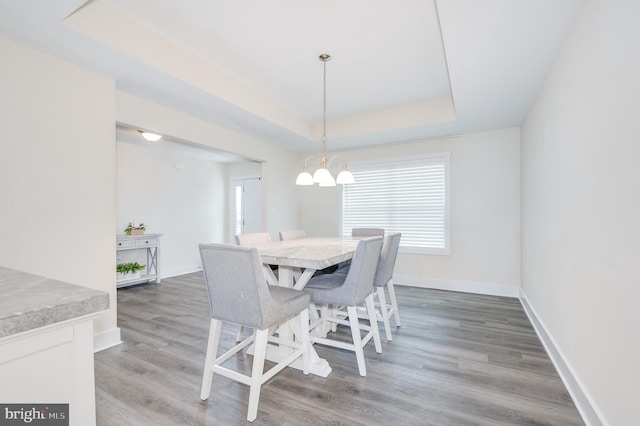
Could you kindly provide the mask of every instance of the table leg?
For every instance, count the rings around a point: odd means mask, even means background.
[[[297,288],[300,284],[303,288],[316,270],[311,269],[306,269],[294,285],[294,273],[297,268],[283,266],[279,266],[278,271],[278,285],[283,286]],[[309,373],[323,377],[327,377],[331,371],[331,367],[327,361],[319,356],[312,345],[309,346],[311,364]],[[280,326],[277,331],[279,337],[288,340],[292,339],[299,330],[299,323],[297,318],[293,318]],[[285,346],[279,346],[269,345],[267,349],[266,359],[275,362],[279,362],[287,357],[293,349]],[[302,359],[300,357],[289,366],[303,371]],[[310,310],[310,317],[317,317],[317,312],[314,309]]]
[[[281,286],[290,288],[294,287],[294,268],[285,266],[278,266],[278,284]]]
[[[309,344],[308,350],[310,351],[310,373],[316,375],[323,377],[327,377],[331,373],[332,369],[326,359],[320,358],[312,344]],[[287,357],[293,349],[285,346],[279,346],[269,345],[267,349],[266,358],[267,359],[274,362],[279,362]],[[278,329],[279,334],[282,329],[287,329],[287,333],[295,335],[298,330],[299,332],[299,321],[297,317],[289,320]],[[288,366],[302,371],[303,367],[302,358],[298,358]],[[282,334],[278,335],[282,338]]]

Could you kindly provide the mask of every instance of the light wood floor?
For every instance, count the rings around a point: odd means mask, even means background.
[[[305,376],[299,371],[286,368],[263,386],[256,424],[287,425],[575,425],[584,424],[517,299],[467,294],[397,286],[402,324],[391,343],[383,342],[383,354],[376,354],[371,341],[365,350],[368,374],[366,378],[359,377],[354,353],[317,345],[318,353],[329,361],[334,371],[326,378]],[[164,280],[161,284],[147,284],[118,290],[118,320],[124,344],[95,354],[97,425],[226,425],[245,424],[248,395],[248,387],[216,375],[209,401],[200,401],[199,396],[209,321],[207,300],[202,275],[198,273]],[[231,348],[236,327],[229,325],[223,329],[223,348]],[[251,356],[243,354],[229,362],[249,372]],[[337,334],[347,336],[347,331],[339,330]]]

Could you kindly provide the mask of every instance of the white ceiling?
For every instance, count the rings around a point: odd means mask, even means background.
[[[114,77],[119,89],[301,153],[317,150],[321,129],[322,105],[322,65],[317,55],[328,52],[333,58],[327,64],[328,149],[335,150],[434,137],[520,125],[527,112],[583,0],[269,0],[90,0],[0,0],[0,35]]]

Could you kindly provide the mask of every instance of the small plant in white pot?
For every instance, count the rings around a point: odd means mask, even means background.
[[[143,235],[146,229],[146,228],[143,222],[138,225],[134,225],[134,224],[130,222],[123,232],[128,235]]]
[[[137,262],[131,262],[125,263],[117,264],[116,270],[118,275],[118,279],[127,279],[136,278],[140,277],[140,271],[145,268],[145,265],[141,265]]]

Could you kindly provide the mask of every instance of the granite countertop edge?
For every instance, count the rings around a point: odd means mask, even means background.
[[[43,327],[107,310],[110,305],[109,294],[106,292],[22,272],[0,267],[0,330],[0,339]]]

